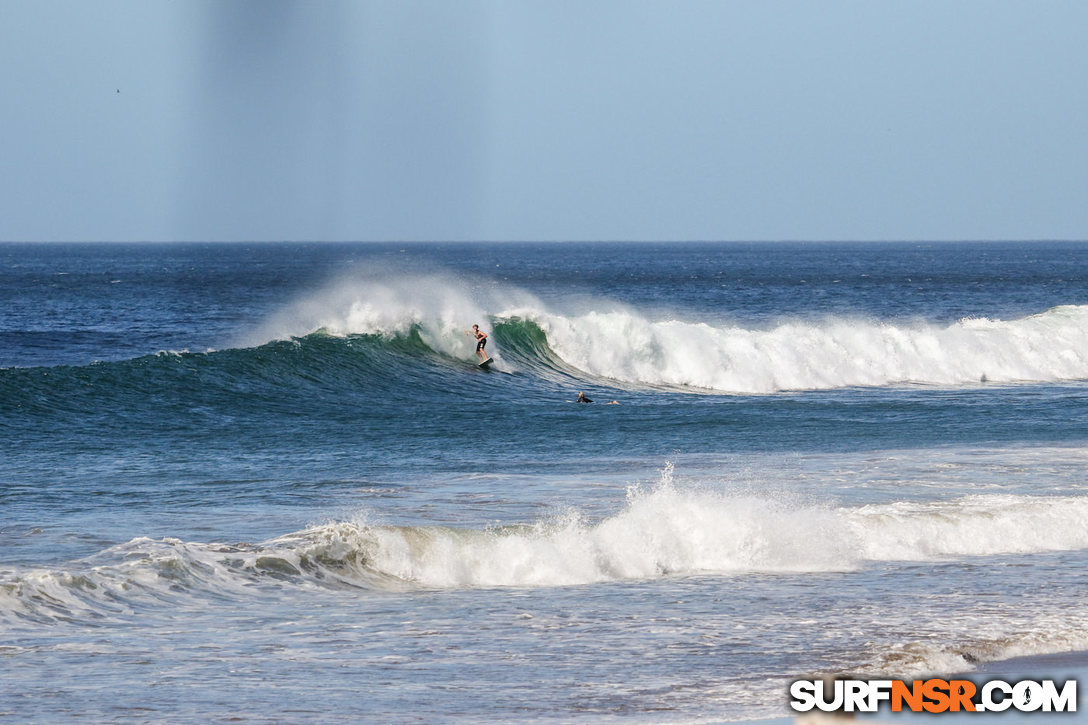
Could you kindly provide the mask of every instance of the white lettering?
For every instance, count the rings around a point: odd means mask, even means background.
[[[1044,680],[1041,684],[1043,691],[1044,711],[1049,712],[1053,711],[1062,712],[1076,712],[1077,680],[1069,680],[1065,682],[1060,693],[1057,689],[1055,682],[1051,680]]]
[[[827,694],[828,681],[821,681],[817,683],[818,694],[817,707],[821,710],[827,712],[837,711],[842,707],[844,698],[843,693],[843,682],[837,680],[831,683],[831,685],[834,696],[830,701]]]
[[[808,712],[816,705],[815,684],[810,681],[799,680],[792,683],[790,687],[790,694],[793,699],[790,704],[795,711],[802,712]]]
[[[984,685],[981,691],[981,699],[984,707],[979,707],[980,710],[1000,712],[1007,710],[1013,703],[1011,696],[1014,689],[1007,683],[1000,680],[992,680]],[[1001,699],[995,701],[993,694],[995,690],[1002,693]]]
[[[844,692],[843,703],[845,712],[865,711],[865,705],[867,698],[866,692],[868,689],[868,684],[863,681],[850,680],[844,683]]]
[[[1022,712],[1032,712],[1039,709],[1043,705],[1042,698],[1042,689],[1040,685],[1034,681],[1026,680],[1017,683],[1013,688],[1012,695],[1012,699],[1016,709]]]
[[[874,713],[879,711],[880,702],[890,700],[892,685],[892,680],[874,680],[869,682],[870,689],[867,704],[866,712]]]

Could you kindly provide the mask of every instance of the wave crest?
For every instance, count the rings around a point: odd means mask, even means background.
[[[872,561],[935,561],[974,556],[1088,549],[1088,497],[970,496],[950,501],[839,508],[794,505],[786,501],[675,487],[665,478],[651,490],[632,490],[625,506],[614,515],[591,523],[575,512],[528,524],[487,529],[383,526],[357,521],[335,522],[298,531],[258,545],[227,545],[138,538],[107,550],[68,569],[0,573],[0,618],[83,621],[122,615],[139,605],[192,595],[243,596],[257,583],[279,582],[285,586],[390,591],[419,588],[546,587],[700,574],[739,575],[756,572],[822,572],[854,570]]]
[[[662,386],[739,394],[905,384],[960,385],[987,382],[1044,382],[1088,379],[1088,306],[1061,306],[1017,320],[969,318],[951,324],[890,322],[834,317],[818,320],[787,320],[764,328],[650,317],[606,299],[580,300],[582,311],[556,310],[521,289],[492,282],[481,284],[441,275],[392,275],[344,280],[292,305],[257,332],[249,344],[321,331],[334,336],[377,335],[390,340],[415,335],[432,351],[454,359],[473,360],[473,342],[463,331],[475,322],[493,337],[488,350],[504,369],[564,374],[634,385]]]
[[[967,319],[945,326],[921,322],[911,325],[834,318],[818,323],[791,321],[763,330],[666,320],[654,322],[632,311],[591,312],[576,317],[521,312],[541,326],[553,351],[569,365],[593,375],[631,383],[689,387],[732,393],[757,393],[903,384],[960,385],[970,383],[1078,380],[1088,378],[1088,306],[1064,306],[1018,320]]]

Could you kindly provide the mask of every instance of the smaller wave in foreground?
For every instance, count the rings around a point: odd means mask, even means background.
[[[172,539],[134,539],[63,570],[28,570],[0,572],[0,616],[6,619],[83,621],[123,614],[136,607],[181,596],[249,596],[255,587],[273,584],[305,588],[399,591],[415,589],[502,587],[552,587],[699,574],[738,575],[755,572],[805,573],[854,570],[874,561],[940,561],[964,557],[1088,549],[1088,497],[970,496],[946,502],[885,504],[851,508],[797,506],[767,498],[678,489],[666,480],[651,490],[632,490],[625,506],[613,516],[591,523],[575,512],[531,524],[477,530],[433,526],[405,527],[342,521],[316,526],[256,545],[203,544]]]

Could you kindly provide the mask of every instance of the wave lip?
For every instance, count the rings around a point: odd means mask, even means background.
[[[625,506],[613,516],[590,523],[574,512],[531,524],[485,529],[383,526],[360,522],[335,522],[302,530],[259,544],[226,545],[138,538],[105,551],[68,569],[0,572],[0,619],[46,622],[109,619],[129,614],[135,607],[195,596],[247,597],[256,586],[385,591],[493,587],[551,587],[702,574],[741,575],[757,572],[798,574],[854,570],[874,561],[945,561],[953,558],[1088,549],[1088,497],[969,496],[950,501],[841,508],[795,505],[773,499],[676,488],[667,479],[650,490],[632,489]]]
[[[921,503],[911,502],[864,506],[845,515],[847,525],[862,547],[864,558],[871,560],[938,560],[943,558],[1008,554],[1025,554],[1088,548],[1088,497],[1030,497],[1011,495],[972,495],[954,501]]]
[[[849,569],[855,564],[851,552],[829,541],[826,547],[811,547],[811,535],[828,525],[828,519],[814,511],[794,512],[757,499],[734,499],[724,506],[715,496],[661,489],[633,500],[620,514],[590,525],[575,514],[530,526],[471,532],[435,529],[427,530],[379,529],[371,566],[396,578],[430,588],[516,586],[571,586],[627,579],[650,579],[668,575],[706,573],[740,573],[756,571],[798,572]]]
[[[409,274],[401,270],[373,270],[366,276],[345,277],[312,295],[295,301],[241,342],[242,346],[255,347],[273,340],[301,337],[317,332],[337,337],[363,335],[392,340],[416,336],[430,350],[443,356],[463,360],[474,360],[475,340],[465,333],[475,323],[490,336],[493,317],[486,311],[517,301],[532,305],[538,304],[533,296],[521,290],[490,285],[481,287],[447,274]],[[493,343],[487,347],[497,362],[502,362]]]
[[[437,528],[370,527],[359,531],[367,538],[367,567],[397,580],[434,588],[496,586],[562,586],[628,579],[650,579],[667,575],[824,572],[853,570],[871,561],[939,561],[963,557],[1034,553],[1088,548],[1088,497],[970,496],[951,501],[922,504],[901,503],[855,508],[796,506],[765,498],[676,489],[667,483],[647,492],[633,492],[622,512],[591,525],[575,514],[530,526],[474,531]]]
[[[816,323],[794,321],[763,330],[666,320],[652,321],[632,311],[591,312],[571,317],[542,312],[520,312],[541,325],[554,352],[569,365],[597,376],[633,383],[697,388],[728,393],[758,393],[904,384],[958,385],[986,382],[1044,382],[1088,379],[1088,306],[1064,306],[1018,320],[966,319],[944,326],[921,322],[911,325],[833,318]]]
[[[440,365],[475,363],[474,342],[465,332],[475,323],[491,336],[487,349],[501,372],[525,373],[559,382],[581,381],[729,394],[771,394],[783,391],[877,387],[913,384],[941,386],[1088,380],[1088,305],[1063,305],[1020,319],[967,318],[951,324],[891,322],[830,316],[822,320],[787,320],[765,328],[664,318],[655,319],[606,299],[579,299],[582,311],[556,310],[524,290],[491,282],[466,281],[447,274],[420,275],[373,270],[368,276],[343,279],[303,299],[292,302],[236,346],[210,355],[258,378],[286,360],[297,363],[296,377],[308,379],[338,368],[351,369],[351,380],[360,379],[359,371],[401,370],[405,361],[422,370],[428,362]],[[130,367],[143,365],[142,358],[120,364],[132,378]],[[313,355],[290,356],[292,344]],[[185,363],[201,356],[183,355]]]
[[[210,354],[251,377],[260,377],[289,357],[291,342],[316,355],[298,357],[297,377],[322,376],[327,369],[352,368],[351,379],[359,379],[359,362],[374,370],[402,368],[405,359],[442,365],[475,363],[474,342],[465,332],[475,323],[491,336],[487,349],[501,371],[527,373],[565,383],[575,380],[733,394],[752,394],[914,384],[943,386],[1088,380],[1088,305],[1063,305],[1019,319],[966,318],[950,324],[894,322],[831,316],[822,320],[794,319],[758,329],[715,322],[654,318],[606,298],[564,300],[562,310],[545,303],[527,291],[486,279],[463,279],[447,273],[424,274],[394,268],[374,269],[336,281],[306,297],[294,300],[249,335]],[[139,378],[147,360],[140,358],[118,363],[118,379]],[[16,370],[0,374],[0,387],[10,378],[19,378],[9,386],[16,393],[33,374]],[[201,360],[200,355],[180,354],[183,363]],[[332,337],[343,345],[325,345]]]
[[[794,509],[765,500],[675,489],[667,483],[647,492],[632,491],[626,506],[615,515],[592,524],[574,512],[531,524],[485,529],[382,526],[356,522],[335,522],[302,530],[256,545],[230,545],[136,538],[76,564],[75,570],[35,570],[0,574],[0,617],[34,621],[82,621],[119,617],[144,604],[190,596],[244,596],[257,584],[275,582],[291,587],[334,589],[353,588],[378,591],[495,587],[553,587],[699,573],[792,572],[842,570],[856,566],[856,556],[830,533],[835,527],[832,510]],[[813,546],[814,537],[824,545]]]

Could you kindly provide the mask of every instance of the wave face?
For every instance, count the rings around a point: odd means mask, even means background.
[[[107,550],[69,570],[7,571],[0,582],[0,612],[5,618],[86,620],[120,615],[141,604],[168,601],[182,593],[245,596],[257,582],[279,582],[287,586],[384,590],[513,587],[556,587],[625,580],[645,580],[671,576],[841,572],[859,569],[870,562],[955,560],[970,557],[1088,549],[1088,498],[976,495],[943,502],[886,504],[838,508],[798,505],[782,500],[674,487],[667,469],[661,483],[649,490],[631,489],[625,506],[615,514],[593,523],[574,512],[529,524],[483,529],[389,526],[357,521],[333,522],[289,534],[258,545],[228,545],[139,538]]]
[[[953,387],[980,383],[1051,382],[1088,379],[1088,306],[1065,305],[1012,321],[972,317],[948,324],[891,322],[830,316],[818,320],[792,319],[758,327],[653,317],[606,299],[580,299],[578,311],[561,310],[516,287],[494,283],[475,285],[444,275],[391,276],[387,279],[346,279],[290,304],[228,350],[211,353],[211,362],[184,352],[185,367],[221,367],[225,377],[320,379],[333,384],[339,372],[350,380],[448,373],[476,362],[473,339],[465,332],[474,322],[490,335],[487,349],[499,371],[530,374],[554,380],[618,386],[646,386],[734,394],[750,394],[916,384]],[[168,365],[147,358],[119,362],[115,377],[136,381],[158,372],[169,378]]]
[[[782,717],[786,681],[812,673],[957,672],[994,657],[1088,647],[1088,519],[1086,383],[1084,339],[1088,244],[1064,245],[280,245],[0,246],[0,653],[6,663],[0,708],[20,721],[146,718],[216,721],[230,715],[353,721],[613,719],[720,721]],[[477,322],[490,334],[491,371],[478,369],[468,328]],[[657,474],[664,460],[677,461],[677,476]],[[599,403],[574,405],[578,389]]]
[[[490,349],[500,368],[558,373],[625,384],[664,386],[743,394],[909,384],[949,386],[990,382],[1047,382],[1088,379],[1088,306],[1062,306],[1016,320],[969,318],[950,324],[887,322],[831,316],[819,321],[789,320],[759,328],[673,319],[655,319],[607,300],[581,300],[590,309],[576,313],[557,311],[521,289],[494,285],[482,290],[442,277],[421,277],[389,283],[344,282],[296,304],[263,328],[255,339],[320,331],[337,336],[378,335],[391,340],[414,334],[435,354],[471,361],[473,344],[463,331],[472,319],[493,337]]]

